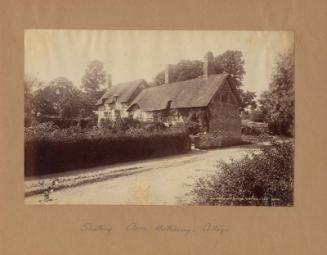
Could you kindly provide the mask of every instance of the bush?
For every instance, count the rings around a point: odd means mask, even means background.
[[[211,132],[207,133],[195,136],[194,143],[195,147],[201,149],[210,149],[228,146],[238,145],[242,143],[241,138],[241,137],[229,135],[227,134],[223,134],[220,132]]]
[[[100,123],[100,127],[103,128],[112,129],[114,124],[114,122],[109,119],[101,119]]]
[[[199,179],[191,193],[194,197],[194,203],[202,205],[268,205],[289,206],[293,204],[293,160],[294,146],[292,142],[288,141],[278,141],[272,140],[270,145],[262,148],[262,153],[254,153],[245,157],[240,160],[233,160],[229,163],[223,162],[219,162],[217,166],[217,173],[209,177]]]
[[[280,135],[292,137],[294,134],[294,127],[292,124],[280,121],[275,121],[273,122],[268,122],[268,128],[271,133],[276,135]]]
[[[81,128],[91,128],[97,125],[97,117],[92,117],[88,118],[83,118],[79,120],[79,124]]]
[[[142,130],[131,132],[122,134],[114,134],[106,129],[94,130],[86,133],[82,133],[80,127],[73,127],[69,129],[61,130],[49,125],[40,130],[40,126],[37,131],[30,129],[25,129],[25,176],[40,175],[96,166],[101,165],[149,158],[154,157],[184,153],[190,150],[190,139],[186,133],[167,131],[149,133]]]
[[[55,124],[57,126],[62,129],[71,127],[78,124],[78,120],[74,119],[67,119],[54,116],[44,116],[42,115],[38,117],[37,116],[36,121],[39,123],[46,123],[51,122]]]
[[[196,135],[197,134],[201,131],[201,127],[199,123],[194,121],[188,121],[185,123],[185,127],[188,133],[192,135]]]
[[[123,118],[116,120],[113,124],[113,129],[116,131],[125,131],[132,128],[140,128],[141,124],[142,123],[138,120],[131,118]]]
[[[260,135],[264,133],[265,132],[261,129],[256,127],[242,126],[241,130],[242,134],[249,135]]]
[[[259,110],[254,110],[250,113],[250,117],[249,117],[251,121],[256,122],[264,122],[265,118],[265,116],[263,112]]]
[[[150,132],[164,130],[168,129],[167,128],[164,123],[160,122],[152,122],[150,123],[144,123],[144,126],[145,130],[149,131]]]

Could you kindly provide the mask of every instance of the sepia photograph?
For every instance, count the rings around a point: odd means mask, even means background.
[[[24,39],[24,203],[28,205],[73,204],[209,206],[247,206],[286,207],[294,206],[294,148],[295,136],[294,33],[290,31],[138,30],[31,30],[25,30]]]

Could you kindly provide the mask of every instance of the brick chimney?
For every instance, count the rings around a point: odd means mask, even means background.
[[[213,53],[211,52],[207,52],[204,57],[203,74],[203,76],[206,80],[210,75],[215,74],[214,59]]]
[[[171,65],[169,64],[166,65],[165,74],[165,81],[164,83],[166,84],[171,83],[172,75]]]
[[[109,90],[112,86],[112,81],[111,74],[108,74],[107,77],[107,84]]]

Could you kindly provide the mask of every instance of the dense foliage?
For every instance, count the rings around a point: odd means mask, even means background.
[[[59,77],[50,82],[47,86],[39,89],[33,94],[32,107],[33,111],[39,114],[57,116],[63,118],[72,118],[77,116],[79,111],[80,104],[78,95],[79,93],[78,89],[73,85],[73,83],[64,77]]]
[[[78,126],[65,129],[61,129],[52,123],[47,122],[39,125],[35,127],[25,128],[25,176],[40,175],[58,172],[91,167],[106,164],[110,164],[118,162],[128,161],[175,154],[187,152],[190,148],[190,139],[186,133],[172,129],[151,132],[144,129],[135,129],[131,128],[123,132],[113,133],[111,129],[83,129]]]
[[[260,110],[265,117],[265,121],[268,122],[269,128],[274,134],[285,135],[290,136],[294,134],[294,117],[295,113],[294,104],[295,99],[294,96],[294,52],[291,48],[287,53],[280,55],[272,75],[271,82],[269,86],[269,90],[264,92],[261,96],[260,101],[261,106]]]
[[[82,79],[82,90],[75,86],[71,81],[64,77],[59,77],[46,84],[43,82],[39,81],[34,77],[26,76],[24,81],[25,113],[25,127],[28,127],[36,121],[41,121],[45,118],[53,118],[62,119],[64,123],[72,122],[76,122],[76,119],[96,119],[96,101],[103,95],[104,90],[101,86],[106,82],[106,74],[103,65],[100,61],[92,61],[88,66]]]
[[[261,152],[246,156],[240,160],[233,160],[230,162],[219,162],[217,166],[217,171],[214,175],[204,178],[198,180],[195,187],[191,193],[194,197],[194,203],[202,205],[262,205],[289,206],[293,204],[293,172],[294,160],[293,162],[294,144],[290,141],[280,141],[272,140],[271,145],[263,147]]]
[[[237,87],[239,88],[242,84],[244,74],[246,73],[244,67],[245,62],[243,59],[243,55],[241,51],[235,50],[228,50],[223,53],[215,57],[215,63],[216,69],[219,73],[221,72],[225,72],[229,74],[235,79],[237,83]]]

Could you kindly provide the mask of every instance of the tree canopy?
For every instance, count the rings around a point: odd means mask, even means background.
[[[83,77],[82,78],[82,82],[81,87],[87,92],[96,92],[102,89],[102,86],[105,84],[106,80],[106,74],[103,63],[101,61],[97,60],[92,60],[94,61],[90,62],[85,71],[85,73]]]
[[[271,130],[278,134],[288,135],[292,135],[294,126],[294,57],[294,53],[293,49],[291,49],[284,54],[280,55],[276,62],[274,70],[271,77],[271,81],[269,85],[269,89],[262,94],[259,101],[261,105],[260,109],[265,114],[265,119],[268,123]]]
[[[170,76],[171,82],[185,81],[183,80],[193,79],[203,75],[203,62],[198,60],[181,60],[176,64],[172,64],[171,67],[171,78]],[[164,84],[165,80],[165,71],[162,71],[158,73],[154,79],[154,84],[156,85],[160,85]]]
[[[228,50],[223,53],[215,57],[215,66],[218,73],[225,72],[231,75],[237,82],[237,86],[240,87],[242,84],[243,79],[245,72],[246,74],[244,67],[245,62],[243,59],[243,55],[241,51],[235,50]]]
[[[245,72],[244,65],[245,63],[242,52],[237,50],[228,50],[223,53],[219,55],[214,58],[214,63],[215,73],[218,74],[225,72],[231,75],[236,81],[236,86],[240,94],[243,103],[242,107],[243,109],[249,106],[253,109],[257,108],[256,107],[255,97],[256,97],[255,93],[241,89],[243,79]],[[197,60],[182,60],[177,63],[172,65],[171,66],[171,82],[175,82],[187,80],[196,78],[203,75],[203,61]],[[164,84],[165,71],[161,71],[155,76],[154,81],[155,86]]]
[[[73,83],[65,77],[58,77],[50,82],[47,86],[36,91],[35,92],[32,105],[34,112],[46,115],[52,115],[57,116],[63,118],[72,118],[78,116],[80,103],[79,96],[79,90],[73,86]]]

